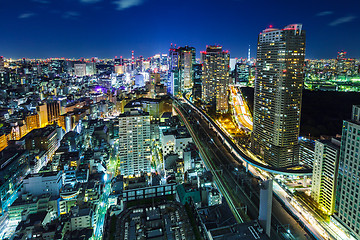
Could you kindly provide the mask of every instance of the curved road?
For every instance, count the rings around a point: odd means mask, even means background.
[[[197,111],[202,118],[207,121],[213,130],[219,135],[223,142],[236,157],[242,162],[246,165],[249,164],[255,167],[268,172],[275,174],[287,175],[300,176],[305,176],[312,175],[312,169],[302,169],[282,168],[274,167],[257,161],[248,156],[241,150],[239,148],[221,128],[209,117],[204,113],[189,100],[186,97],[186,93],[183,94],[183,99],[175,99],[175,103],[180,105],[183,104],[189,105],[193,110]]]

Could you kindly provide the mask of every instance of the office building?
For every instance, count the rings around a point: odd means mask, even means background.
[[[195,58],[196,54],[195,49],[194,47],[184,46],[186,47],[180,47],[177,49],[179,53],[179,67],[180,87],[181,91],[185,91],[191,89],[193,86],[193,64],[195,64]]]
[[[45,127],[48,123],[48,109],[46,104],[42,104],[38,106],[37,105],[36,109],[39,116],[39,123],[40,127]]]
[[[48,101],[46,102],[47,112],[48,124],[52,124],[59,121],[60,113],[60,105],[59,101]]]
[[[335,196],[336,184],[338,168],[338,163],[340,148],[340,139],[333,138],[330,140],[317,140],[315,143],[314,159],[313,168],[312,183],[311,196],[319,205],[324,212],[329,215],[333,214],[335,207]]]
[[[138,110],[133,109],[119,116],[119,159],[120,171],[122,175],[127,176],[134,175],[138,175],[142,173],[150,173],[150,168],[151,154],[150,145],[151,141],[150,140],[150,118],[149,113]]]
[[[314,157],[315,145],[315,141],[302,137],[300,137],[299,140],[299,165],[307,166],[307,167],[311,168],[313,167]]]
[[[252,146],[253,152],[261,156],[265,162],[277,167],[286,167],[298,164],[299,149],[298,140],[300,125],[300,118],[302,93],[304,78],[305,36],[305,32],[300,24],[289,25],[282,29],[268,28],[259,33],[258,40],[255,87],[254,94],[254,108]]]
[[[174,46],[171,45],[171,47],[169,51],[169,73],[167,86],[167,90],[169,94],[174,95],[178,95],[180,91],[179,88],[179,73],[178,69],[179,69],[178,65],[179,61],[179,54],[176,48],[176,45]]]
[[[25,120],[28,133],[29,132],[34,129],[39,128],[40,128],[40,123],[39,114],[37,113],[32,113],[28,115],[25,118]]]
[[[359,212],[360,196],[360,182],[359,178],[360,172],[360,158],[359,154],[360,144],[360,105],[355,105],[352,110],[352,116],[351,120],[343,122],[343,126],[342,133],[339,163],[338,180],[336,196],[336,208],[335,206],[336,213],[335,218],[347,228],[355,237],[355,239],[360,239],[360,216]]]
[[[56,171],[52,172],[44,172],[35,174],[31,174],[26,177],[23,182],[22,192],[31,194],[33,196],[39,196],[45,194],[49,194],[54,197],[59,197],[60,193],[60,190],[62,186],[62,173],[61,171],[57,172]]]
[[[22,184],[21,180],[25,177],[28,172],[30,168],[29,163],[29,154],[27,151],[19,149],[12,147],[8,147],[1,151],[0,160],[0,211],[0,215],[2,215],[4,210],[6,210],[9,205],[11,205],[16,198],[18,190],[20,189]]]
[[[74,64],[74,75],[79,77],[86,76],[86,63],[77,63],[79,64]]]
[[[193,67],[194,74],[193,81],[192,96],[194,100],[199,100],[201,99],[202,87],[202,64],[194,64]]]
[[[49,125],[43,128],[34,129],[26,135],[20,140],[25,140],[25,148],[28,150],[37,150],[35,149],[46,151],[46,156],[47,154],[48,159],[51,159],[60,144],[60,140],[58,140],[62,138],[62,134],[58,131],[60,127],[56,125]]]
[[[195,63],[195,58],[196,54],[195,49],[196,48],[187,46],[183,47],[178,47],[178,48],[171,46],[169,53],[170,62],[169,75],[168,86],[167,84],[168,92],[174,95],[178,95],[185,91],[189,90],[193,87],[194,83],[194,73],[193,66]]]
[[[249,82],[249,78],[251,73],[251,66],[248,64],[241,62],[237,63],[236,63],[235,67],[234,72],[235,83],[247,83]]]
[[[228,95],[229,73],[229,63],[230,55],[228,51],[223,51],[221,46],[207,46],[206,51],[201,51],[202,71],[202,101],[206,104],[212,105],[216,110],[217,112],[224,113],[228,111]]]

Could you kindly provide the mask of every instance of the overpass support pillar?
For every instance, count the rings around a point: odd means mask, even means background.
[[[308,176],[304,176],[303,179],[303,186],[304,188],[308,185],[306,183],[307,177]]]

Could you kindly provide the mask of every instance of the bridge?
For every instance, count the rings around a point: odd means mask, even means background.
[[[247,169],[249,164],[254,167],[268,172],[274,174],[288,175],[297,176],[308,176],[312,175],[312,169],[308,169],[302,168],[299,169],[295,168],[280,168],[268,165],[262,162],[256,160],[252,158],[244,153],[244,149],[240,149],[240,147],[234,143],[234,141],[205,113],[191,102],[190,100],[186,98],[186,93],[184,93],[182,99],[175,99],[175,104],[186,104],[192,108],[195,111],[208,123],[210,128],[216,132],[221,139],[223,143],[233,155],[237,157],[237,159],[245,165]]]

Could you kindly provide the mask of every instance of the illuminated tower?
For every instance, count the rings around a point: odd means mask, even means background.
[[[278,167],[285,167],[298,164],[298,140],[300,125],[300,118],[302,93],[304,78],[305,36],[305,32],[302,28],[302,24],[293,24],[287,26],[283,29],[268,28],[258,35],[258,41],[256,71],[256,75],[254,97],[254,108],[252,146],[253,152],[261,156],[268,164]]]
[[[194,72],[193,65],[195,64],[195,60],[196,52],[194,47],[184,46],[186,47],[180,47],[176,48],[171,45],[169,53],[170,61],[170,70],[169,68],[170,73],[168,86],[170,86],[170,93],[172,90],[172,94],[177,95],[192,88],[194,84],[193,77],[194,79]]]
[[[134,51],[132,51],[131,64],[131,70],[134,70],[135,68],[134,54]]]
[[[342,50],[343,51],[338,52],[337,60],[345,60],[346,58],[346,56],[347,52],[346,52]]]
[[[179,67],[180,75],[179,73],[180,81],[180,89],[184,90],[188,90],[192,88],[194,83],[193,82],[193,64],[195,64],[195,60],[196,52],[194,47],[184,46],[186,47],[180,47],[178,48],[179,56]]]
[[[176,95],[180,92],[179,89],[179,73],[178,68],[179,58],[179,54],[176,48],[176,44],[174,47],[172,43],[169,52],[169,73],[167,86],[167,90],[169,94],[177,96]]]
[[[217,112],[223,113],[227,112],[228,108],[228,95],[229,73],[230,69],[229,68],[230,55],[228,51],[223,51],[221,46],[207,46],[206,51],[201,51],[202,71],[202,101],[207,104],[215,106]]]

